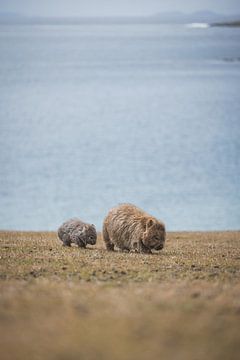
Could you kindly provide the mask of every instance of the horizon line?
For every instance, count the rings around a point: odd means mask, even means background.
[[[204,14],[204,13],[208,14],[224,16],[237,16],[238,14],[238,13],[234,12],[227,12],[229,13],[222,12],[218,12],[211,10],[207,10],[203,9],[201,10],[193,11],[189,12],[177,10],[176,11],[172,10],[168,11],[161,11],[153,13],[147,15],[143,14],[142,15],[138,14],[131,14],[127,15],[121,14],[122,15],[117,14],[105,15],[54,15],[29,14],[23,13],[18,12],[0,11],[0,16],[4,16],[5,15],[10,16],[32,18],[32,17],[45,18],[144,18],[155,17],[163,15],[189,15]],[[239,9],[239,15],[240,15],[240,11]]]

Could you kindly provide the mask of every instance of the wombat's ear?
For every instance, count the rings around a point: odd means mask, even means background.
[[[152,227],[153,223],[154,223],[152,219],[149,219],[147,222],[146,227],[148,228]]]

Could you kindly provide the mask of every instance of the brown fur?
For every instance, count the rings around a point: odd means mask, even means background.
[[[96,243],[97,235],[96,230],[94,225],[92,223],[91,225],[83,222],[79,219],[75,218],[76,219],[71,219],[65,222],[59,227],[58,232],[58,236],[61,241],[63,241],[63,245],[66,246],[71,246],[71,243],[75,243],[80,247],[81,247],[85,248],[87,244],[95,245]]]
[[[166,233],[164,224],[155,218],[133,205],[129,204],[122,204],[110,210],[103,223],[103,238],[105,242],[107,250],[113,251],[115,246],[123,250],[133,250],[146,253],[151,253],[151,249],[160,250],[164,247]]]

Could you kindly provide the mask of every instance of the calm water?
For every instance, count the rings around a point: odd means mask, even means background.
[[[169,230],[191,230],[240,229],[240,29],[215,28],[193,29],[182,26],[150,25],[84,25],[78,26],[0,26],[0,37],[0,229],[20,229],[31,230],[54,229],[64,220],[73,216],[78,216],[87,221],[95,223],[100,231],[102,221],[109,208],[121,202],[132,202],[165,221]]]

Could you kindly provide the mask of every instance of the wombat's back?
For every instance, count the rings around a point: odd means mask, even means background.
[[[77,227],[81,227],[85,225],[84,224],[81,220],[76,218],[73,218],[66,221],[60,226],[58,230],[58,234],[60,238],[65,234],[71,234]]]
[[[111,209],[105,219],[108,222],[110,219],[112,223],[113,222],[117,221],[118,226],[119,225],[124,224],[128,224],[135,225],[139,224],[139,221],[143,221],[145,217],[149,219],[150,215],[145,212],[141,209],[134,205],[130,204],[119,204],[121,205],[115,207]]]

